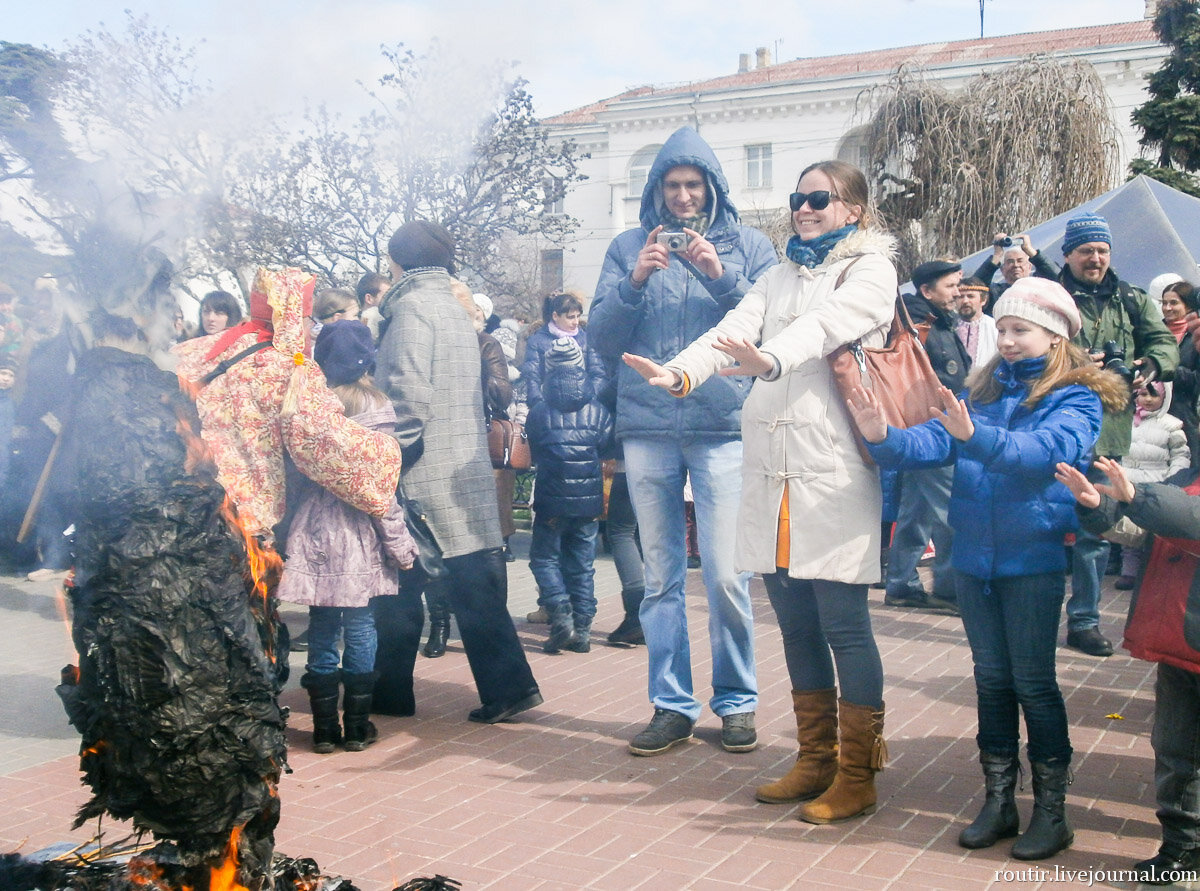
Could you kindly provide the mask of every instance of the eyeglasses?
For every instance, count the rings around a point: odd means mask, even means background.
[[[796,212],[807,202],[810,208],[815,211],[824,210],[832,200],[840,200],[839,196],[827,190],[816,190],[808,193],[798,192],[791,193],[789,199],[791,212]]]

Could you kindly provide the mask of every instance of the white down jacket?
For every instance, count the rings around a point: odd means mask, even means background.
[[[1164,400],[1162,407],[1143,416],[1138,424],[1133,428],[1130,449],[1123,462],[1128,478],[1135,484],[1164,481],[1178,472],[1190,466],[1190,452],[1182,421],[1169,413],[1173,395],[1171,382],[1159,382],[1154,385],[1163,388]]]
[[[837,347],[861,338],[865,346],[882,346],[893,317],[898,278],[891,260],[895,250],[894,238],[879,231],[864,228],[848,235],[814,270],[786,261],[766,272],[722,321],[665,364],[687,375],[693,389],[733,360],[710,346],[718,335],[749,339],[779,361],[781,372],[775,381],[756,379],[742,410],[743,482],[735,553],[738,570],[774,573],[779,513],[785,485],[788,491],[790,524],[789,577],[859,584],[879,581],[881,495],[876,468],[867,466],[856,450],[850,418],[834,384],[826,358]]]

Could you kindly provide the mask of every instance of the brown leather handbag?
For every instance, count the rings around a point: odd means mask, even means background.
[[[498,469],[509,468],[516,470],[528,470],[531,466],[531,456],[527,437],[523,425],[504,418],[494,418],[490,421],[488,433],[488,446],[493,467]]]
[[[933,417],[932,407],[940,404],[939,388],[941,384],[932,368],[917,328],[913,323],[902,298],[897,296],[896,309],[886,346],[875,348],[863,347],[860,340],[837,348],[827,358],[845,410],[854,427],[853,419],[845,403],[854,387],[872,390],[879,401],[888,424],[899,429],[923,423]],[[855,426],[857,448],[867,465],[874,465],[860,433]]]

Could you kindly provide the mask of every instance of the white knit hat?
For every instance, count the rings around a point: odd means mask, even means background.
[[[1039,325],[1056,334],[1069,339],[1079,332],[1082,326],[1081,316],[1070,294],[1059,284],[1051,280],[1032,276],[1019,279],[1004,292],[993,307],[993,317],[998,320],[1007,316],[1021,318]]]
[[[493,302],[489,296],[483,293],[474,293],[472,296],[473,301],[480,310],[484,313],[485,319],[490,317],[493,313],[494,307]]]

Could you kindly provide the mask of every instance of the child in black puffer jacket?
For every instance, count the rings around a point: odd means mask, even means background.
[[[543,401],[531,408],[526,424],[533,460],[537,468],[533,504],[535,517],[530,548],[530,566],[550,618],[550,634],[543,648],[546,653],[557,653],[564,648],[585,654],[590,648],[590,628],[596,611],[593,564],[599,517],[603,512],[603,484],[600,453],[611,440],[613,425],[611,413],[597,401],[578,344],[571,338],[558,338],[546,354],[542,387]]]

